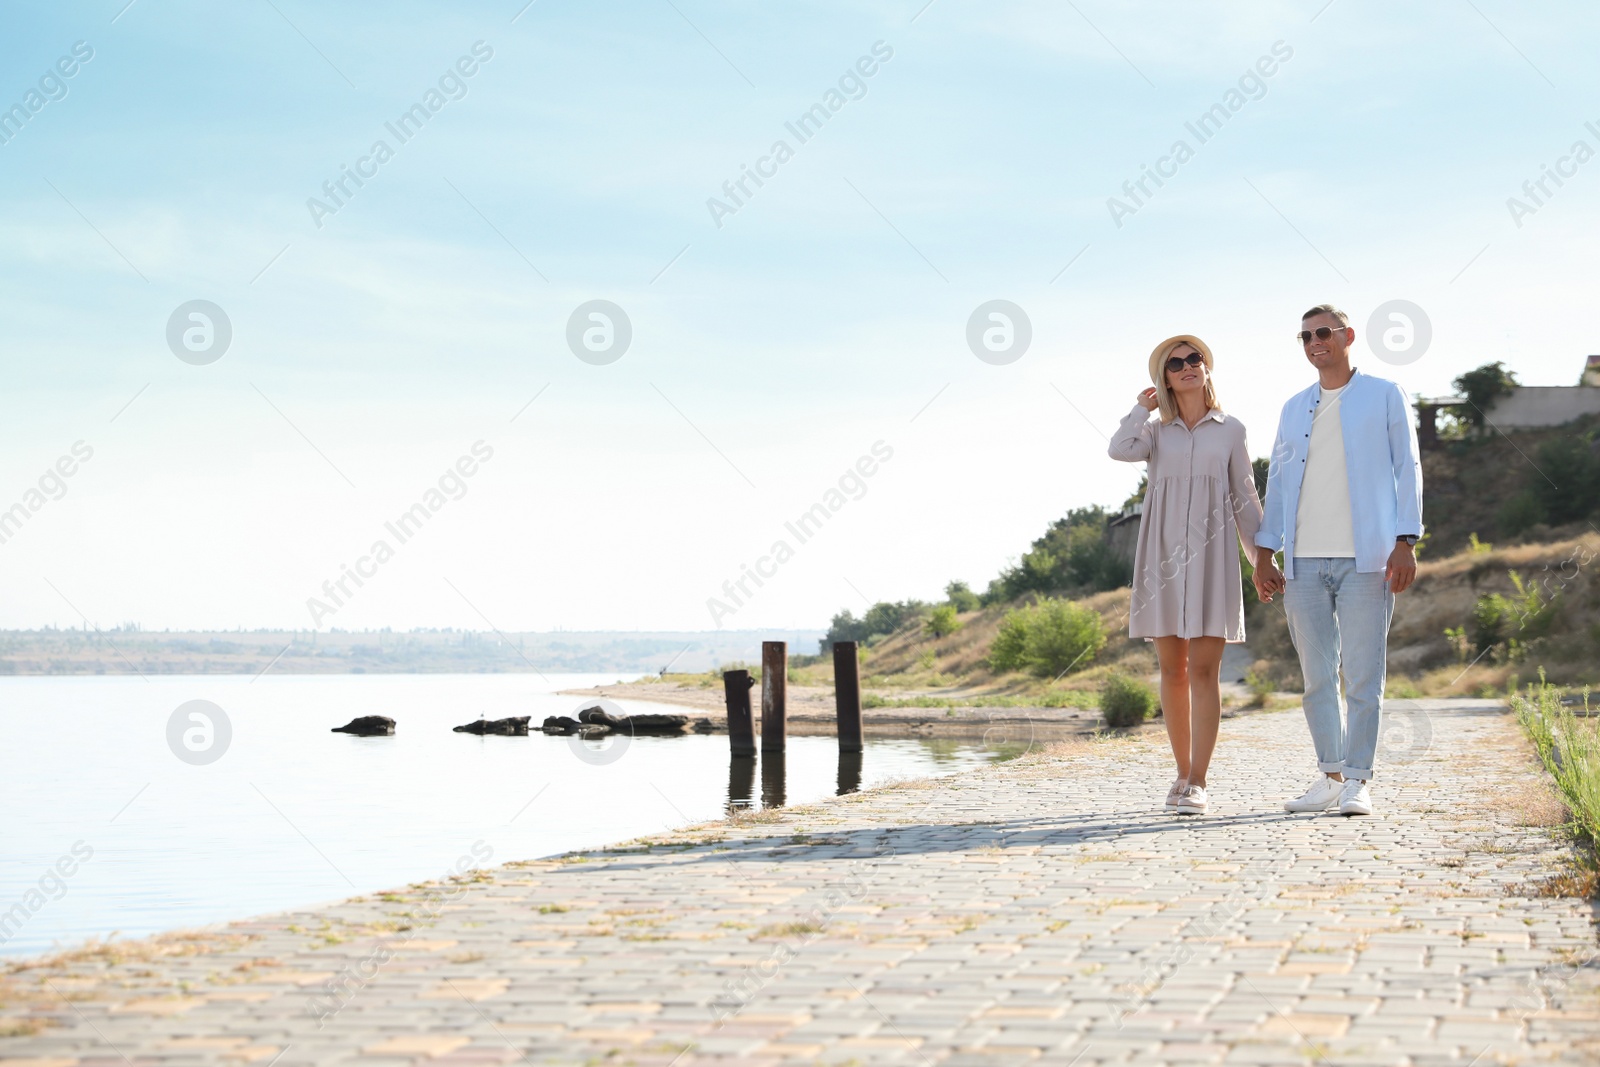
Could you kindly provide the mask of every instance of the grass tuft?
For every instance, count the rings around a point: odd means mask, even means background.
[[[1571,815],[1575,830],[1593,849],[1600,844],[1600,719],[1590,711],[1588,690],[1584,691],[1582,716],[1562,702],[1563,690],[1546,682],[1542,670],[1540,682],[1514,697],[1512,703],[1519,722],[1532,741],[1541,760],[1553,779]]]

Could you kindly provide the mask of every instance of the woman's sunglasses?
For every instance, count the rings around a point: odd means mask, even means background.
[[[1199,367],[1203,362],[1203,356],[1198,352],[1191,352],[1188,356],[1184,357],[1173,356],[1168,358],[1165,364],[1165,370],[1169,373],[1179,373],[1186,367]]]
[[[1314,336],[1317,340],[1327,341],[1333,336],[1337,329],[1342,330],[1344,327],[1334,328],[1323,326],[1317,328],[1313,331],[1301,331],[1296,336],[1302,345],[1308,345]]]

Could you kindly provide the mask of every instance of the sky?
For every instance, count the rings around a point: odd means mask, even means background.
[[[1477,364],[1502,359],[1528,384],[1571,385],[1593,351],[1600,117],[1594,5],[1497,0],[985,3],[969,0],[789,4],[675,0],[311,4],[301,0],[8,3],[0,36],[0,110],[0,249],[0,511],[21,507],[0,546],[0,627],[664,629],[812,627],[881,599],[936,598],[951,579],[980,588],[1068,508],[1123,502],[1141,471],[1106,458],[1106,437],[1133,403],[1158,340],[1194,332],[1214,349],[1219,397],[1265,456],[1283,400],[1313,380],[1293,335],[1307,306],[1341,305],[1359,330],[1355,364],[1430,397]],[[1382,328],[1410,325],[1411,349],[1374,352]]]

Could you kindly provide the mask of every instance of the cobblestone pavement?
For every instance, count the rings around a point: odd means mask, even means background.
[[[678,832],[607,850],[509,865],[319,909],[70,954],[4,975],[0,1061],[6,1064],[273,1064],[724,1063],[1395,1063],[1600,1062],[1595,913],[1585,900],[1537,894],[1530,887],[1573,862],[1550,822],[1550,797],[1507,715],[1486,702],[1393,702],[1372,818],[1284,814],[1278,805],[1315,773],[1309,741],[1298,710],[1229,721],[1212,776],[1213,814],[1192,819],[1159,813],[1169,776],[1160,733],[1052,749],[957,780],[917,783]]]

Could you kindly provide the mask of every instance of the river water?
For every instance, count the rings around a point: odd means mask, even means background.
[[[451,727],[480,717],[572,715],[587,702],[556,692],[616,680],[615,675],[360,675],[268,676],[127,676],[0,678],[0,956],[27,956],[113,935],[130,937],[321,903],[440,876],[463,856],[489,865],[608,844],[723,816],[729,806],[796,804],[901,778],[961,773],[1000,757],[994,748],[942,740],[869,739],[858,763],[841,762],[832,737],[791,737],[783,761],[730,761],[726,734],[585,741],[559,737],[485,737],[453,733]],[[373,713],[397,719],[395,736],[363,738],[329,732],[354,717]],[[684,712],[688,709],[628,701],[626,712]]]

